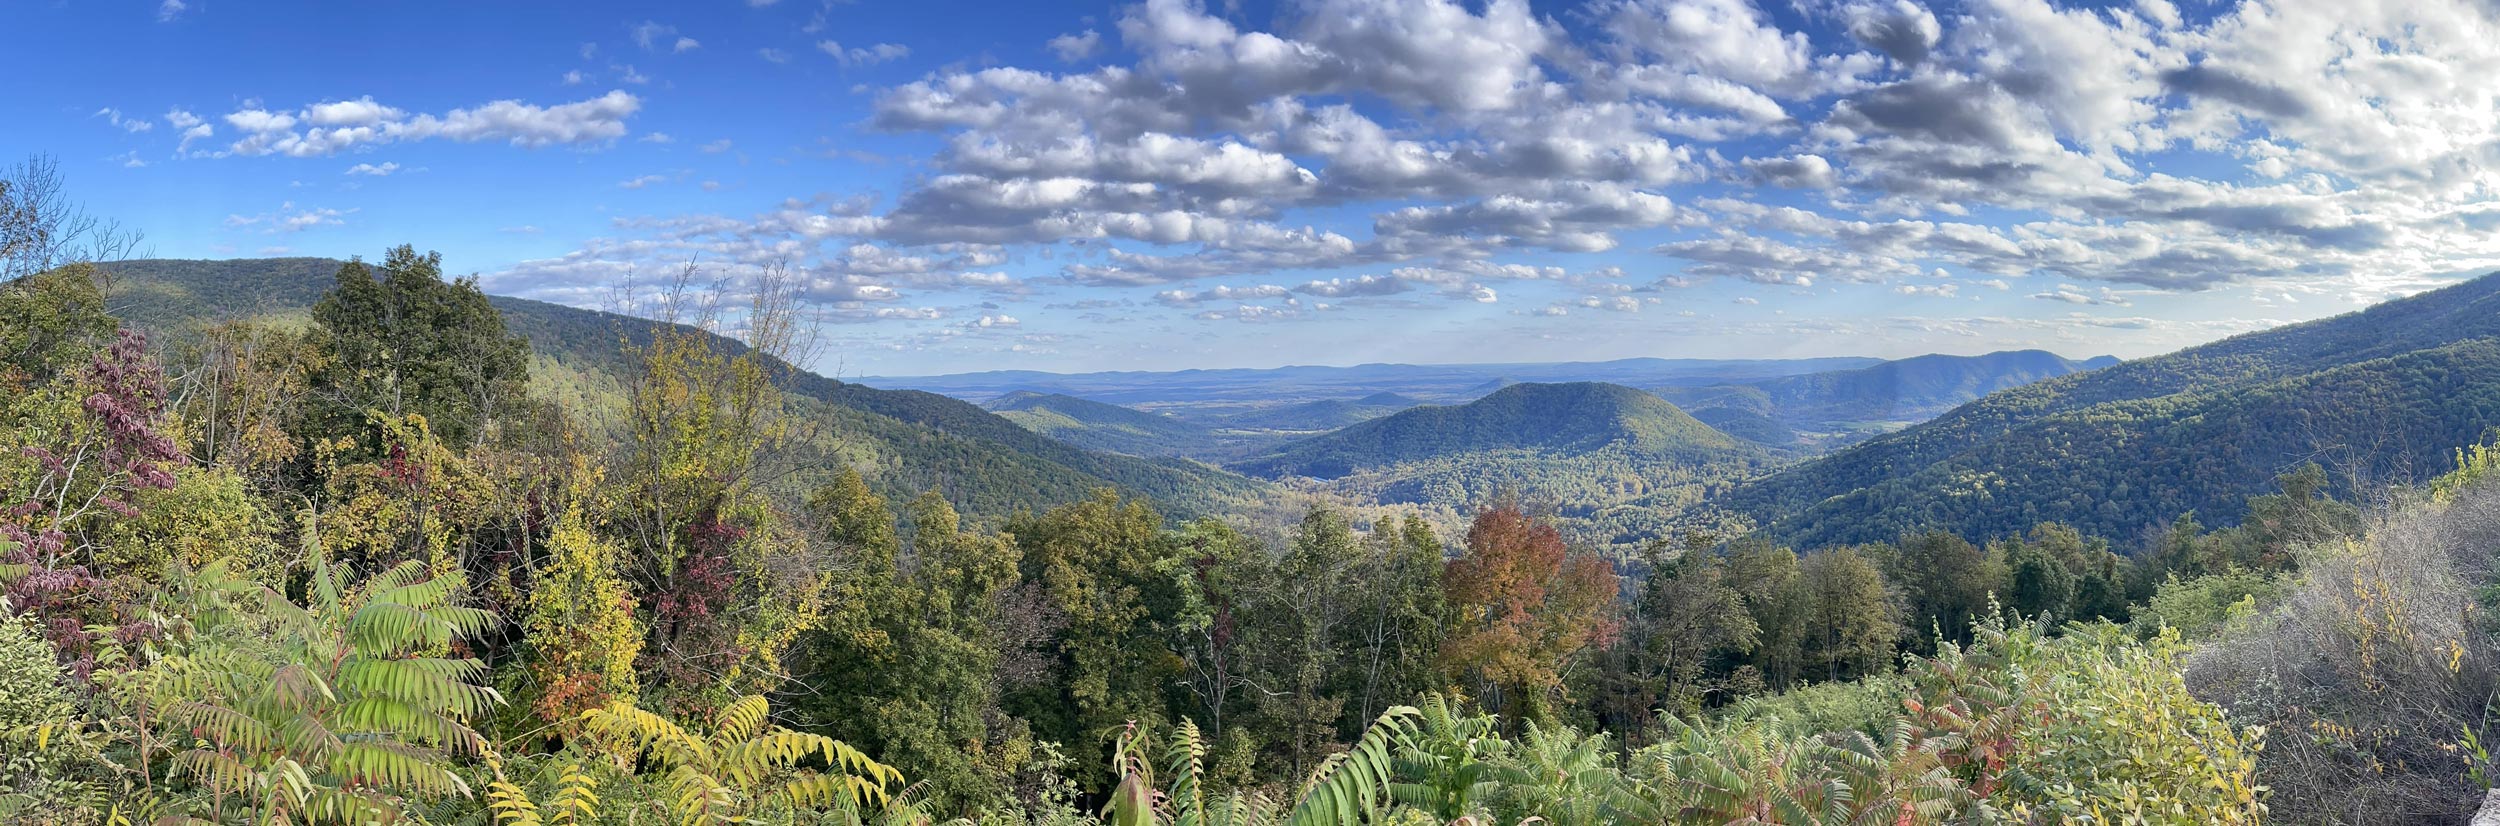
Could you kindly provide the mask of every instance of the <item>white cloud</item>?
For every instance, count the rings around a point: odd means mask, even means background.
[[[911,50],[902,44],[890,43],[877,43],[869,46],[845,48],[840,42],[825,39],[816,44],[818,49],[832,57],[844,67],[867,66],[907,57]]]
[[[937,147],[930,155],[876,158],[912,170],[897,191],[867,199],[756,204],[746,217],[690,216],[623,225],[653,250],[755,260],[786,255],[859,279],[845,290],[976,291],[987,274],[1032,291],[1082,290],[1183,306],[1230,319],[1285,311],[1281,302],[1344,298],[1365,309],[1484,297],[1523,279],[1535,305],[1568,312],[1639,309],[1654,290],[1720,277],[1795,288],[1868,283],[1867,295],[2122,305],[2132,294],[2213,289],[2256,280],[2382,295],[2500,264],[2500,85],[2500,46],[2487,11],[2463,0],[2389,4],[2238,0],[2221,4],[1886,0],[1599,0],[1567,10],[1514,0],[1303,0],[1272,16],[1194,0],[1141,0],[1091,28],[1058,29],[1026,67],[956,54],[926,56],[938,69],[872,94],[871,126]],[[259,152],[319,153],[397,138],[331,139],[310,113],[252,106],[226,120]],[[817,33],[818,49],[848,68],[910,57],[899,43],[850,47]],[[1609,289],[1568,272],[1604,262],[1640,273],[1641,286]],[[978,245],[993,263],[963,264],[947,245]],[[268,131],[300,136],[296,150],[252,142]],[[673,29],[644,45],[664,51]]]
[[[621,182],[617,186],[626,189],[642,189],[652,185],[665,182],[668,178],[663,175],[652,174],[641,176]]]
[[[1093,56],[1099,49],[1101,41],[1100,35],[1094,29],[1087,29],[1080,33],[1072,34],[1065,34],[1052,38],[1048,43],[1048,48],[1064,62],[1077,62]]]
[[[256,229],[269,234],[289,234],[323,226],[336,226],[344,223],[344,217],[356,211],[321,208],[298,208],[291,202],[285,202],[277,211],[249,216],[230,214],[223,224],[230,229]]]
[[[179,17],[187,10],[188,6],[183,0],[162,0],[158,7],[157,20],[161,23],[170,23]]]
[[[681,53],[694,50],[700,47],[701,44],[693,38],[681,36],[677,38],[672,47],[672,52]]]
[[[729,151],[733,146],[731,139],[723,138],[705,144],[700,147],[701,151],[707,154],[717,154]]]
[[[228,154],[315,157],[375,145],[435,139],[469,142],[498,140],[525,147],[606,142],[625,135],[625,120],[640,109],[640,99],[618,90],[596,98],[546,107],[508,99],[437,115],[408,113],[375,103],[371,98],[316,104],[294,112],[265,110],[253,104],[224,116],[226,123],[246,135],[227,149]]]
[[[378,165],[367,163],[359,163],[347,169],[345,174],[381,177],[390,175],[399,170],[400,166],[394,162],[385,162]]]
[[[647,51],[657,50],[668,44],[677,33],[676,27],[659,23],[655,21],[646,20],[629,28],[630,37],[641,48]]]
[[[152,130],[155,124],[151,121],[141,118],[125,118],[119,110],[109,107],[98,110],[94,116],[105,118],[110,125],[131,133],[139,133]]]

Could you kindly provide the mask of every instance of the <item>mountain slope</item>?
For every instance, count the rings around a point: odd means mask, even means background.
[[[1140,456],[1186,456],[1205,449],[1212,440],[1212,433],[1203,427],[1173,418],[1061,394],[1022,392],[1002,397],[986,405],[987,409],[1031,431],[1086,449]]]
[[[1151,497],[1177,515],[1207,513],[1266,494],[1262,484],[1194,462],[1097,453],[1052,440],[966,402],[925,392],[887,390],[841,382],[775,362],[785,392],[828,423],[832,443],[815,446],[833,459],[860,469],[883,495],[903,498],[936,486],[972,518],[998,518],[1024,508],[1080,498],[1098,487],[1112,487]],[[340,260],[297,258],[223,261],[152,260],[119,262],[106,267],[113,280],[109,304],[131,325],[177,338],[201,324],[236,318],[301,319],[331,284]],[[513,333],[529,339],[538,363],[533,366],[533,391],[591,404],[621,400],[621,378],[631,366],[627,347],[650,342],[656,321],[497,295],[491,299]],[[730,353],[745,352],[743,343],[714,335],[715,345]]]
[[[1885,539],[1919,526],[1950,528],[1971,537],[2008,534],[2044,520],[2064,520],[2092,533],[2131,538],[2191,507],[2209,524],[2234,519],[2239,498],[2266,490],[2273,476],[2309,460],[2326,465],[2344,486],[2421,478],[2445,469],[2452,451],[2500,421],[2500,276],[2489,276],[2361,311],[2236,337],[2198,347],[1994,393],[1927,422],[1739,487],[1720,503],[1753,518],[1775,536],[1805,545]]]
[[[1467,405],[1416,408],[1282,446],[1274,452],[1230,466],[1253,476],[1309,480],[1342,496],[1379,502],[1463,510],[1505,495],[1516,495],[1547,509],[1579,540],[1625,548],[1666,531],[1668,514],[1734,481],[1758,473],[1773,461],[1770,452],[1710,428],[1662,399],[1627,387],[1599,383],[1527,384],[1511,385]]]
[[[2089,361],[2075,361],[2042,350],[2000,351],[1977,356],[1924,355],[1865,367],[1705,387],[1661,387],[1655,392],[1692,412],[1726,408],[1772,419],[1789,431],[1838,434],[1836,441],[1845,441],[1872,428],[1883,429],[1921,421],[1993,392],[2117,363],[2106,356]]]
[[[1513,384],[1466,405],[1421,407],[1286,445],[1272,454],[1233,465],[1251,475],[1333,478],[1364,469],[1483,451],[1530,450],[1569,456],[1616,446],[1640,455],[1708,461],[1749,452],[1736,440],[1708,427],[1661,398],[1626,387],[1599,383]]]
[[[1396,393],[1382,392],[1355,399],[1327,399],[1258,409],[1222,418],[1222,425],[1230,428],[1273,431],[1306,432],[1334,430],[1423,405],[1424,401]]]

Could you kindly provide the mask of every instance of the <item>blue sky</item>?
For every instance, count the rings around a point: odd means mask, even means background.
[[[368,256],[411,242],[500,292],[595,307],[692,261],[735,293],[775,266],[797,276],[829,346],[819,369],[849,375],[1419,362],[1973,353],[2016,347],[2134,356],[2349,309],[2500,267],[2500,84],[2500,23],[2475,3],[2052,3],[2041,0],[1597,0],[1593,2],[1302,0],[1288,4],[820,3],[809,0],[575,4],[156,1],[0,4],[0,73],[19,79],[0,103],[0,159],[52,154],[87,207],[143,230],[160,257]]]

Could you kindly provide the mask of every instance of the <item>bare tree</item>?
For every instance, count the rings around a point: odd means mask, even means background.
[[[139,249],[143,236],[137,231],[123,227],[119,222],[95,216],[69,200],[57,162],[49,156],[35,155],[22,163],[0,171],[0,281],[13,280],[74,263],[126,260]]]

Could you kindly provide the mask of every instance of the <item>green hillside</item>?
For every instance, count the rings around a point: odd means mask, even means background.
[[[1029,430],[1078,447],[1137,456],[1198,456],[1209,449],[1213,434],[1205,428],[1174,418],[1062,394],[1019,392],[1002,397],[986,405],[989,410]]]
[[[1887,539],[1913,528],[1940,527],[1971,536],[2006,535],[2045,520],[2064,520],[2089,533],[2132,538],[2190,508],[2211,524],[2236,518],[2239,498],[2264,491],[2273,476],[2305,462],[2319,462],[2337,479],[2339,497],[2361,493],[2353,488],[2424,478],[2448,468],[2455,446],[2476,441],[2500,417],[2500,277],[2486,277],[2337,317],[2240,336],[2174,353],[1996,392],[1933,420],[1742,486],[1720,502],[1758,521],[1777,537],[1807,545]]]
[[[1511,493],[1551,507],[1591,541],[1625,544],[1656,533],[1659,515],[1769,466],[1770,452],[1711,428],[1664,400],[1631,388],[1601,383],[1514,384],[1466,405],[1421,407],[1283,445],[1272,453],[1229,465],[1249,476],[1316,479],[1342,494],[1393,503],[1465,508]]]
[[[782,365],[784,390],[824,424],[830,442],[815,446],[825,461],[857,466],[883,494],[902,498],[936,486],[970,516],[992,520],[1041,504],[1076,500],[1102,486],[1150,496],[1178,514],[1205,513],[1267,495],[1262,484],[1200,463],[1097,453],[1052,440],[968,403],[926,392],[886,390],[842,382]],[[131,325],[179,338],[202,323],[248,318],[301,318],[328,287],[342,261],[296,258],[222,261],[146,260],[114,263],[111,306]],[[628,347],[647,343],[658,324],[644,319],[498,295],[492,299],[512,332],[530,340],[536,360],[532,370],[534,391],[578,403],[621,399],[618,378],[629,365]],[[717,336],[714,344],[731,353],[744,352],[744,344]],[[831,463],[802,475],[831,472]]]
[[[1767,432],[1793,431],[1818,437],[1810,440],[1828,447],[1929,418],[1990,393],[2116,363],[2114,359],[2073,360],[2042,350],[2021,350],[1970,356],[1930,355],[1901,359],[1864,367],[1764,379],[1745,383],[1697,387],[1660,387],[1654,391],[1690,411],[1728,409],[1774,420],[1781,427]]]
[[[1326,399],[1282,405],[1249,411],[1223,418],[1220,423],[1227,428],[1304,433],[1334,430],[1385,416],[1425,404],[1422,400],[1391,392],[1382,392],[1354,399]]]
[[[1233,465],[1251,475],[1332,478],[1371,468],[1493,450],[1531,450],[1570,456],[1616,446],[1639,455],[1707,461],[1750,453],[1738,441],[1703,424],[1665,400],[1631,388],[1600,383],[1514,384],[1465,405],[1421,407],[1283,446],[1274,453]]]

